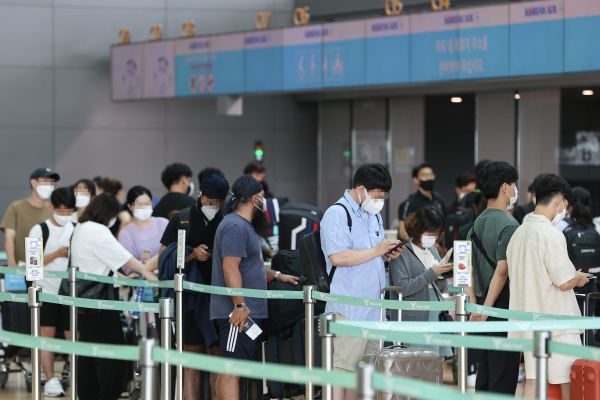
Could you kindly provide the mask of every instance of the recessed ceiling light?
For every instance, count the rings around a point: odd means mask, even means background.
[[[460,103],[462,102],[462,98],[460,97],[452,97],[451,100],[452,103]]]
[[[518,94],[515,94],[514,98],[517,100],[521,99],[520,98],[520,94],[516,93]]]
[[[582,94],[585,96],[590,96],[594,94],[593,90],[583,90]]]

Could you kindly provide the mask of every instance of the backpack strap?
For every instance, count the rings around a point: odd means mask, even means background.
[[[191,208],[189,207],[184,209],[179,212],[179,225],[178,229],[184,229],[186,232],[186,238],[190,231],[190,212]]]
[[[347,217],[347,222],[350,233],[352,230],[352,219],[350,214],[347,208],[344,204],[340,203],[333,204],[341,207],[345,210]],[[328,274],[327,281],[330,286],[337,266],[332,266],[330,273]]]
[[[49,236],[49,228],[46,222],[43,222],[39,224],[41,228],[42,232],[43,246],[43,250],[45,250],[46,246]]]

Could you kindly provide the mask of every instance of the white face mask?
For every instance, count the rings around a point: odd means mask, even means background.
[[[511,186],[514,190],[515,191],[515,195],[513,196],[509,196],[508,193],[507,194],[509,197],[510,201],[509,206],[514,206],[516,203],[518,199],[518,190],[516,186],[515,184],[515,186]]]
[[[201,209],[202,212],[206,217],[209,221],[212,221],[218,212],[218,208],[214,208],[209,206],[202,206]]]
[[[133,214],[135,218],[141,221],[145,221],[149,219],[152,216],[153,210],[150,206],[149,208],[135,208]]]
[[[535,206],[536,204],[536,196],[533,196],[533,197],[532,201]]]
[[[36,191],[38,195],[41,199],[46,200],[50,198],[53,191],[54,191],[54,185],[38,184],[37,188],[36,186]]]
[[[90,197],[89,197],[86,195],[82,194],[78,194],[75,196],[76,200],[76,207],[78,208],[82,208],[88,206],[90,202]]]
[[[53,216],[54,219],[57,224],[61,226],[64,226],[71,221],[72,217],[71,215],[63,216],[64,215],[59,215],[56,213],[54,213]]]
[[[116,218],[114,218],[110,220],[108,226],[109,229],[113,227],[114,226],[116,222]]]
[[[464,198],[466,194],[461,192],[459,195],[459,200],[462,200]]]
[[[266,200],[263,198],[256,197],[261,201],[262,205],[263,206],[259,207],[255,204],[254,206],[258,209],[264,213],[265,211],[266,213],[267,207]]]
[[[422,247],[427,248],[432,247],[436,244],[438,237],[439,236],[429,236],[423,235],[421,238],[421,243]]]
[[[384,206],[385,202],[383,199],[372,199],[369,194],[365,188],[366,195],[364,201],[361,201],[361,206],[364,211],[372,215],[376,215],[381,211]],[[359,195],[359,201],[361,200]]]
[[[189,185],[188,195],[193,197],[195,192],[194,182],[192,181],[190,181],[190,187]]]
[[[559,223],[566,217],[566,213],[567,211],[565,207],[564,206],[564,200],[562,203],[563,208],[562,212],[559,213],[558,210],[558,203],[556,207],[557,213],[556,215],[551,222],[555,226]]]

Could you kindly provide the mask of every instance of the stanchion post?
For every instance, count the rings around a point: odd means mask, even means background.
[[[305,322],[305,367],[310,370],[314,367],[314,305],[316,300],[312,298],[313,285],[308,285],[304,287]],[[308,400],[314,400],[314,386],[311,381],[306,383],[305,398]]]
[[[31,335],[34,337],[40,337],[40,309],[42,304],[39,300],[39,294],[42,290],[38,287],[34,281],[32,286],[28,288],[28,305],[30,309],[31,319]],[[33,348],[31,352],[31,362],[32,370],[31,374],[32,390],[32,400],[41,400],[41,350],[38,348]]]
[[[141,385],[141,400],[157,400],[156,370],[157,366],[152,357],[152,351],[155,343],[155,339],[141,339],[139,350],[139,364],[141,372],[141,376],[142,380]]]
[[[171,331],[173,312],[173,303],[171,298],[159,298],[159,315],[161,331],[161,347],[166,350],[171,350]],[[171,366],[167,363],[163,363],[161,370],[160,400],[171,400]]]
[[[322,365],[325,370],[329,371],[333,371],[333,335],[330,331],[330,323],[335,321],[335,315],[331,313],[326,314],[322,314],[319,323],[319,332],[322,342]],[[333,400],[333,390],[332,385],[328,384],[323,387],[322,400]]]
[[[183,331],[184,327],[183,314],[183,281],[185,280],[185,276],[181,271],[174,275],[175,304],[176,310],[175,314],[176,320],[176,346],[179,353],[183,353]],[[182,364],[177,366],[176,389],[176,400],[183,400],[183,368]]]
[[[534,331],[533,354],[536,359],[536,365],[537,369],[536,374],[536,398],[542,400],[548,400],[548,387],[547,370],[549,353],[548,350],[548,345],[551,335],[549,331]]]
[[[375,391],[372,386],[372,377],[374,370],[374,365],[365,363],[362,360],[357,367],[357,381],[356,400],[375,400]]]
[[[70,385],[71,389],[70,398],[72,400],[77,400],[77,357],[74,353],[70,355]],[[77,338],[77,306],[73,305],[74,306],[69,306],[71,342],[75,343]],[[70,296],[75,298],[77,295],[77,279],[76,275],[78,270],[78,267],[71,266],[68,271],[68,278],[70,290]]]
[[[468,363],[468,355],[466,347],[458,347],[457,362],[458,360],[458,383],[461,393],[466,393],[467,389]],[[458,293],[455,297],[455,316],[459,322],[468,322],[468,315],[466,309],[466,305],[469,301],[469,295],[465,293]],[[464,332],[460,332],[459,335],[464,337],[467,334]]]

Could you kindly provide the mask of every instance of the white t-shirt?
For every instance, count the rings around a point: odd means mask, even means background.
[[[47,243],[45,244],[44,255],[50,254],[56,251],[61,247],[65,246],[69,246],[69,242],[71,238],[74,228],[72,223],[68,223],[61,227],[54,225],[49,219],[44,222],[47,224],[49,232]],[[48,278],[35,282],[42,288],[44,293],[57,294],[60,287],[61,279]],[[44,269],[48,271],[67,271],[68,265],[68,258],[60,257],[49,263],[44,265]],[[29,237],[42,237],[42,229],[40,224],[36,224],[29,232]]]
[[[563,219],[563,220],[558,223],[555,227],[557,229],[561,232],[565,232],[563,231],[569,226],[570,226],[568,222]],[[600,234],[600,226],[598,223],[594,222],[595,227],[596,231]]]
[[[117,240],[110,231],[108,227],[98,223],[87,221],[88,222],[78,224],[75,228],[71,245],[71,255],[72,265],[79,267],[79,271],[86,273],[90,273],[100,275],[109,275],[110,271],[116,272],[133,257]]]

